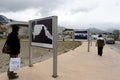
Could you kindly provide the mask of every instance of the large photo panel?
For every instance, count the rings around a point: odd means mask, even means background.
[[[76,30],[74,34],[75,35],[75,39],[87,39],[88,35],[87,36],[88,32],[87,30]]]
[[[53,38],[54,34],[53,36],[54,31],[53,33],[53,28],[57,26],[54,26],[55,23],[53,22],[56,22],[55,19],[56,21],[55,16],[53,16],[51,17],[44,18],[33,20],[30,21],[30,33],[31,35],[30,36],[31,46],[37,46],[49,48],[53,48]]]

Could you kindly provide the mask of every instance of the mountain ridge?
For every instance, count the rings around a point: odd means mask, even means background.
[[[8,18],[3,15],[0,15],[0,23],[2,24],[6,24],[10,22],[15,22],[15,20],[11,19]]]

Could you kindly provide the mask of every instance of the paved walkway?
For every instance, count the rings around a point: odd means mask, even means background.
[[[97,55],[97,48],[93,45],[95,45],[94,42],[92,47],[91,45],[90,52],[87,52],[87,42],[84,42],[81,46],[77,48],[59,56],[58,59],[58,75],[60,75],[56,78],[52,78],[52,58],[36,64],[34,64],[34,67],[24,67],[17,71],[19,75],[19,78],[15,80],[120,80],[120,53],[118,53],[112,49],[107,46],[104,47],[104,52],[102,57]],[[0,73],[0,80],[8,80],[6,73],[2,73],[1,75]]]

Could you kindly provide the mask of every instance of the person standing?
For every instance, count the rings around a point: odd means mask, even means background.
[[[105,41],[101,34],[98,36],[98,38],[96,44],[96,45],[98,49],[98,55],[101,56],[102,56],[103,52],[103,48],[105,44]]]
[[[12,25],[12,32],[8,35],[7,39],[6,44],[9,45],[11,50],[9,54],[10,58],[14,58],[18,57],[18,56],[20,53],[20,41],[18,37],[18,35],[19,27],[16,25]],[[14,79],[19,77],[16,72],[15,74],[14,71],[10,71],[8,67],[8,71],[7,74],[9,79]]]

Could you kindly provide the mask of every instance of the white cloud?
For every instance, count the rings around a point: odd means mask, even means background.
[[[44,17],[53,15],[57,15],[58,17],[58,21],[59,25],[60,25],[73,28],[79,28],[84,27],[82,28],[86,28],[89,26],[85,27],[84,24],[88,24],[103,23],[120,23],[120,16],[119,18],[120,12],[120,0],[73,0],[53,0],[51,3],[51,0],[43,1],[45,0],[33,0],[35,1],[23,0],[19,1],[20,4],[19,5],[22,3],[22,5],[20,5],[24,7],[15,6],[19,3],[18,2],[14,0],[10,2],[10,4],[15,3],[13,4],[18,3],[10,8],[9,7],[11,6],[8,4],[9,6],[5,5],[5,6],[0,3],[3,6],[0,6],[1,13],[9,18],[22,21],[27,21],[32,19]],[[11,10],[9,11],[7,13],[7,10]],[[17,7],[14,9],[12,8]],[[8,0],[4,0],[6,1]]]
[[[38,18],[39,17],[40,19],[41,15],[39,12],[41,11],[38,9],[30,8],[32,9],[28,9],[21,11],[12,12],[0,13],[11,19],[17,20],[20,21],[26,21]]]

